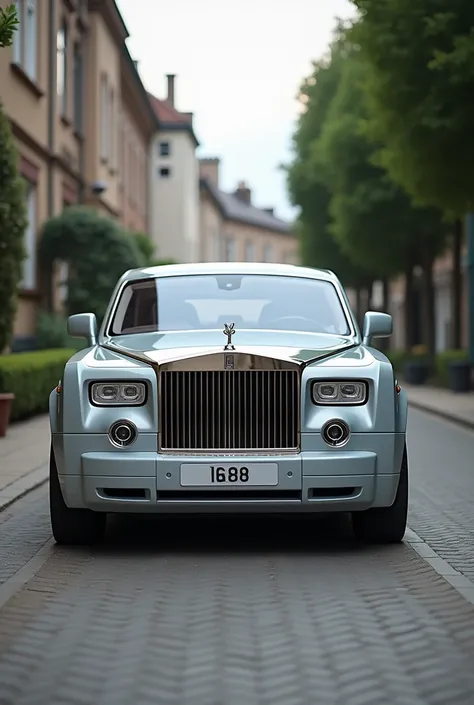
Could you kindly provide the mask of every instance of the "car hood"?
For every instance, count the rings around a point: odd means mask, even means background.
[[[257,354],[307,363],[341,352],[356,345],[353,338],[329,334],[318,334],[306,332],[254,330],[237,330],[231,339],[236,353],[241,352]],[[220,331],[212,330],[149,333],[117,336],[103,340],[102,345],[117,352],[160,364],[172,359],[223,352],[228,338]]]

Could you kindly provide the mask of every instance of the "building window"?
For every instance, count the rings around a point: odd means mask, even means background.
[[[102,161],[107,161],[109,155],[108,151],[109,147],[109,131],[108,90],[107,77],[103,75],[101,76],[100,91],[100,155]]]
[[[251,242],[247,242],[246,245],[245,253],[245,257],[247,262],[251,262],[254,261],[254,244]]]
[[[59,104],[61,115],[66,116],[68,111],[68,98],[67,87],[68,65],[67,55],[68,51],[68,31],[66,23],[64,21],[62,26],[57,33],[57,45],[56,49],[57,53],[57,93],[60,100]]]
[[[13,62],[20,65],[31,80],[36,81],[38,69],[37,48],[38,21],[37,8],[37,0],[16,0],[15,3],[19,20],[19,26],[13,36]]]
[[[159,147],[159,156],[163,157],[167,157],[171,155],[170,143],[168,142],[160,142]]]
[[[230,237],[227,237],[225,243],[225,260],[229,262],[235,261],[236,257],[236,246],[234,238]]]
[[[32,290],[36,289],[36,255],[37,251],[36,226],[36,190],[33,184],[27,183],[27,214],[28,224],[24,236],[24,241],[26,256],[23,262],[23,275],[21,285],[23,289]]]
[[[160,167],[159,172],[160,177],[162,178],[166,178],[170,176],[171,175],[171,171],[169,167]]]
[[[80,43],[75,43],[74,46],[74,123],[75,130],[78,134],[82,134],[82,123],[83,117],[82,113],[83,105],[83,63],[81,47]]]
[[[266,262],[272,262],[272,249],[271,245],[265,245],[263,252],[263,261]]]

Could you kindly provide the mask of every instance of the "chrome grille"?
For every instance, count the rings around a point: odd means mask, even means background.
[[[296,449],[298,444],[299,396],[299,376],[297,370],[263,370],[227,371],[164,371],[160,373],[160,446],[162,450],[208,450],[212,451],[241,450],[285,450]]]

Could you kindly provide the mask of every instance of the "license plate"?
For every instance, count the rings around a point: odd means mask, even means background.
[[[204,486],[229,487],[236,486],[240,487],[247,486],[278,486],[278,465],[274,463],[237,463],[198,464],[181,464],[180,486]]]

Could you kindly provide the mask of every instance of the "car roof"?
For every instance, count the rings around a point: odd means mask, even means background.
[[[305,278],[310,278],[335,282],[337,278],[335,274],[329,270],[304,267],[297,265],[268,263],[232,262],[205,262],[201,263],[190,263],[154,266],[129,270],[122,276],[121,281],[130,281],[140,279],[162,277],[217,274],[243,274],[289,276]]]

